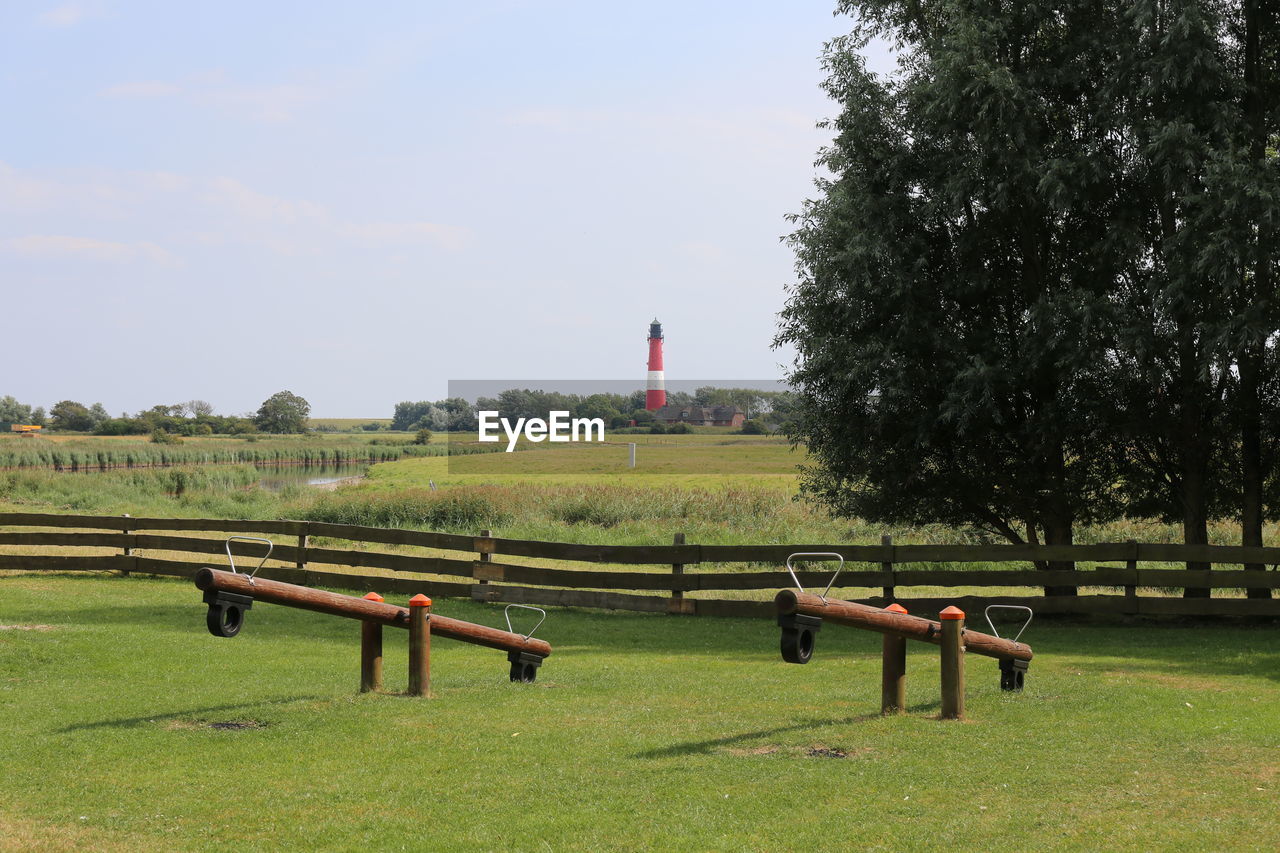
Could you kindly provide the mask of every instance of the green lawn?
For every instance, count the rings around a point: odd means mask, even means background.
[[[831,625],[822,629],[814,662],[801,668],[779,661],[777,628],[768,622],[555,610],[540,633],[556,647],[534,686],[507,683],[504,654],[440,639],[433,644],[433,700],[358,694],[358,627],[354,622],[263,604],[252,609],[243,635],[229,641],[207,635],[199,593],[186,582],[133,578],[10,575],[0,582],[0,848],[133,850],[236,849],[470,849],[873,850],[964,849],[1271,850],[1280,834],[1280,631],[1274,626],[1098,626],[1036,622],[1025,637],[1037,649],[1025,694],[1001,694],[994,660],[969,659],[968,722],[938,722],[936,649],[916,644],[909,661],[911,714],[879,718],[879,636]],[[387,689],[405,688],[405,635],[387,630]],[[497,608],[449,600],[436,608],[447,615],[500,626]]]

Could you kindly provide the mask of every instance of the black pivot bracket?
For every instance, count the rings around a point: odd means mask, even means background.
[[[1029,667],[1029,661],[1013,659],[999,659],[1000,685],[1002,691],[1021,691],[1024,686],[1025,675]]]
[[[782,630],[781,639],[781,653],[784,661],[791,663],[804,664],[810,661],[814,648],[815,636],[822,624],[822,618],[795,613],[778,616],[777,621]]]
[[[508,660],[511,664],[510,673],[510,681],[514,682],[531,683],[535,681],[538,669],[544,661],[544,657],[530,652],[512,651],[508,655]]]
[[[253,604],[252,596],[211,589],[204,592],[203,601],[208,604],[207,627],[211,634],[217,637],[231,638],[238,634],[244,622],[244,614]]]

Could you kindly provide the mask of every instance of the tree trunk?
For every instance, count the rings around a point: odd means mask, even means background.
[[[1237,404],[1241,446],[1240,470],[1242,499],[1241,508],[1241,545],[1262,547],[1264,515],[1263,498],[1262,421],[1258,387],[1260,383],[1262,354],[1259,347],[1251,345],[1239,361],[1240,384]],[[1247,591],[1248,598],[1271,598],[1271,590],[1263,588],[1252,588]],[[1260,563],[1246,563],[1244,569],[1254,571],[1265,571],[1265,565]]]
[[[1245,546],[1263,545],[1264,500],[1263,425],[1260,389],[1265,368],[1266,340],[1247,342],[1238,360],[1239,376],[1238,412],[1241,450],[1241,543]],[[1249,0],[1244,5],[1245,33],[1244,80],[1245,84],[1244,109],[1249,127],[1249,151],[1252,161],[1265,169],[1267,133],[1262,65],[1261,32],[1263,26],[1261,2]],[[1270,234],[1267,223],[1259,223],[1257,254],[1254,272],[1254,303],[1270,304],[1271,298]],[[1270,589],[1248,589],[1248,598],[1271,598]],[[1250,563],[1243,566],[1246,570],[1263,571],[1264,564]]]
[[[1197,349],[1189,322],[1185,322],[1180,348],[1180,368],[1182,387],[1182,402],[1180,416],[1180,464],[1182,475],[1180,500],[1183,512],[1183,542],[1189,545],[1208,544],[1208,480],[1211,437],[1207,435],[1204,426],[1204,405],[1203,390],[1197,377],[1196,362]],[[1188,587],[1184,591],[1184,598],[1210,598],[1210,588]],[[1211,569],[1211,564],[1200,561],[1187,561],[1186,568],[1193,571]]]
[[[1073,526],[1071,517],[1065,514],[1060,517],[1046,520],[1044,530],[1045,545],[1073,545]],[[1053,585],[1044,587],[1044,595],[1049,596],[1078,596],[1078,589],[1074,586],[1062,586]],[[1076,567],[1074,561],[1050,560],[1047,565],[1048,570],[1074,571]]]

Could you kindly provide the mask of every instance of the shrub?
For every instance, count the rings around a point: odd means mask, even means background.
[[[426,445],[431,441],[432,433],[430,429],[422,428],[417,431],[413,440],[413,443],[417,445]]]
[[[156,428],[150,435],[149,442],[157,444],[182,444],[182,439],[178,436],[167,432],[162,429]]]
[[[456,489],[444,492],[409,490],[392,493],[342,492],[331,493],[308,507],[302,509],[300,515],[304,520],[383,527],[419,527],[434,530],[455,530],[473,532],[484,527],[493,528],[509,522],[512,517],[487,495],[479,490]]]

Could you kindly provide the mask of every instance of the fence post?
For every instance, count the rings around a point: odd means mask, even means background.
[[[962,719],[964,715],[964,648],[963,637],[965,613],[955,606],[949,606],[940,613],[941,635],[941,719]]]
[[[430,672],[429,667],[430,645],[430,615],[431,599],[424,595],[419,594],[410,599],[409,648],[409,681],[408,692],[410,696],[428,697],[430,692]]]
[[[885,633],[883,637],[882,668],[882,715],[903,714],[906,709],[906,638]],[[885,610],[901,614],[908,614],[907,610],[899,604],[893,602]]]
[[[1125,585],[1124,589],[1126,612],[1130,614],[1138,613],[1138,604],[1136,591],[1138,543],[1134,538],[1125,541],[1131,547],[1131,557],[1126,563],[1126,568],[1133,573],[1134,583]]]
[[[890,584],[883,587],[882,594],[885,601],[892,601],[896,594],[894,584],[891,579]],[[886,548],[891,549],[893,544],[893,538],[891,534],[884,534],[881,538],[881,545]],[[882,571],[893,573],[894,567],[892,560],[892,550],[890,552],[890,561],[882,562],[881,567]]]
[[[478,558],[480,562],[485,563],[492,561],[492,554],[488,553],[480,553]],[[480,530],[480,535],[487,538],[492,536],[492,531],[488,529]],[[487,585],[489,581],[486,579],[482,578],[477,580],[480,585]]]
[[[133,555],[132,548],[126,545],[122,550],[122,556],[129,557]],[[129,535],[131,532],[131,528],[126,527],[122,529],[122,534]],[[127,577],[131,572],[127,569],[123,569],[121,572],[122,576]],[[126,519],[131,518],[130,514],[126,513],[121,516]]]
[[[684,595],[682,589],[671,589],[671,602],[670,611],[676,613],[683,612],[683,603]],[[684,571],[684,564],[680,563],[672,563],[672,573],[673,577],[678,577],[683,575]],[[673,545],[679,546],[685,544],[685,534],[681,532],[673,534]]]
[[[309,536],[304,533],[298,535],[298,541],[297,545],[298,549],[296,568],[300,570],[305,570],[307,565],[306,554],[306,550],[309,545]]]
[[[361,622],[361,666],[360,693],[381,690],[383,685],[382,668],[383,657],[382,648],[382,624],[366,620]],[[375,592],[369,592],[363,597],[368,601],[384,602],[384,598]]]

